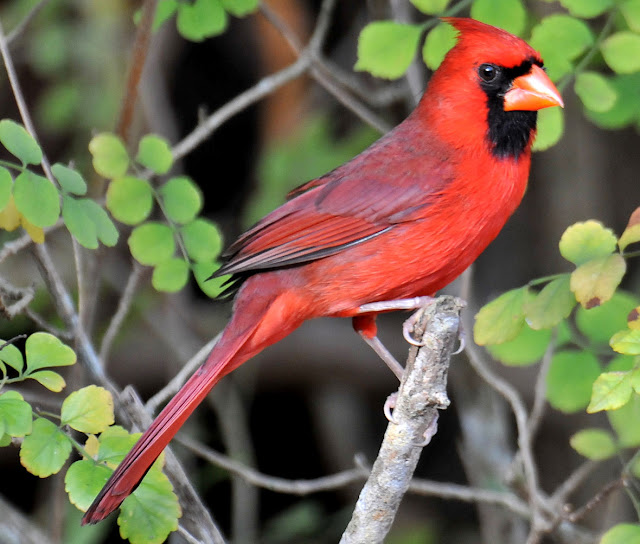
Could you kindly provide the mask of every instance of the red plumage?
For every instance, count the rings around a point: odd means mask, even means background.
[[[498,29],[469,19],[447,19],[459,32],[458,41],[433,76],[417,109],[402,123],[348,163],[292,192],[288,201],[239,238],[227,252],[228,260],[219,272],[235,274],[239,284],[232,319],[207,360],[162,411],[114,473],[83,518],[83,523],[93,523],[106,517],[135,489],[141,478],[187,418],[219,379],[266,347],[280,340],[308,319],[323,316],[355,317],[354,324],[367,337],[375,336],[374,316],[358,311],[365,304],[434,294],[461,274],[493,240],[522,199],[528,178],[531,146],[535,133],[535,109],[563,104],[556,89],[539,67],[543,64],[538,54],[520,39]]]

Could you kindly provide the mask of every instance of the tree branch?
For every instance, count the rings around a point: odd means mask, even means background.
[[[428,432],[427,442],[434,434],[438,410],[446,408],[449,404],[446,389],[449,361],[457,338],[459,327],[459,315],[464,303],[459,299],[445,295],[424,309],[420,322],[425,329],[421,337],[424,345],[420,350],[412,347],[393,415],[394,422],[389,424],[377,458],[373,466],[371,474],[360,494],[351,520],[342,536],[341,544],[372,544],[382,542],[390,529],[402,499],[408,489]]]

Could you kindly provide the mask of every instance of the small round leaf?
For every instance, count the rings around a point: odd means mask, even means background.
[[[417,9],[426,14],[431,15],[439,14],[443,12],[449,3],[449,0],[411,0],[411,2]]]
[[[228,18],[220,0],[196,0],[191,3],[180,2],[178,6],[177,27],[180,34],[187,39],[193,41],[201,41],[207,38],[221,34],[226,29],[228,22]]]
[[[524,30],[526,24],[527,14],[526,10],[521,0],[475,0],[471,7],[471,17],[482,22],[501,28],[515,35],[521,35]]]
[[[613,4],[615,0],[560,0],[560,2],[573,16],[581,18],[591,18],[599,16],[608,10]]]
[[[615,72],[622,74],[628,74],[640,71],[640,35],[634,33],[629,31],[622,31],[614,34],[606,39],[601,46],[601,51],[606,62]]]
[[[106,466],[97,464],[90,460],[80,460],[71,464],[65,476],[65,489],[69,497],[70,502],[82,511],[86,511],[109,478],[113,471]]]
[[[379,21],[368,24],[361,32],[358,41],[358,59],[354,69],[360,71],[367,71],[375,76],[390,79],[396,79],[404,75],[415,56],[422,30],[420,25],[403,24],[390,21]]]
[[[181,228],[181,233],[186,250],[191,260],[195,262],[211,262],[217,258],[222,248],[222,237],[220,232],[216,225],[209,220],[198,218]]]
[[[24,438],[20,451],[20,462],[30,473],[43,478],[59,472],[70,455],[72,448],[69,438],[52,422],[43,418],[37,418],[33,423],[32,433]]]
[[[32,373],[27,376],[27,378],[35,380],[48,389],[54,392],[60,392],[67,385],[63,377],[56,372],[48,370],[41,370]]]
[[[626,262],[622,256],[616,253],[607,257],[603,257],[589,261],[579,266],[571,275],[570,288],[582,306],[587,309],[593,308],[607,301],[612,297],[623,278],[626,268]]]
[[[30,404],[25,401],[20,393],[13,391],[8,391],[0,395],[0,436],[5,435],[13,437],[23,437],[31,433],[33,416]]]
[[[202,195],[198,186],[189,177],[173,177],[166,184],[159,189],[163,202],[163,209],[169,219],[175,223],[184,224],[193,220],[200,211],[202,207]]]
[[[173,258],[157,265],[154,269],[152,277],[152,285],[156,290],[166,292],[176,292],[181,290],[187,283],[189,276],[189,265],[184,259],[178,258]]]
[[[94,385],[90,385],[72,393],[65,400],[62,405],[61,412],[61,423],[69,426],[78,431],[85,433],[97,434],[102,432],[108,427],[114,423],[113,399],[111,393],[105,389]]]
[[[96,172],[104,177],[111,179],[122,177],[126,174],[129,164],[129,156],[122,140],[114,134],[110,133],[101,133],[92,138],[89,144],[89,149],[93,157],[93,165]]]
[[[237,17],[243,17],[251,13],[255,12],[258,8],[259,4],[259,0],[221,0],[223,6],[226,11]]]
[[[149,215],[153,206],[153,197],[150,184],[145,180],[131,176],[127,176],[113,180],[109,185],[106,196],[106,205],[114,218],[123,223],[129,225],[135,225],[146,219]]]
[[[56,337],[51,334],[43,332],[36,332],[29,336],[26,341],[25,346],[27,370],[29,373],[42,368],[51,367],[68,366],[73,365],[76,361],[76,355],[73,349],[63,343]]]
[[[619,8],[626,21],[629,28],[635,32],[640,33],[640,0],[626,0],[621,4]]]
[[[589,339],[589,341],[595,344],[608,344],[613,334],[623,329],[627,326],[626,317],[633,308],[640,303],[640,299],[632,294],[618,290],[610,300],[597,307],[587,310],[580,306],[576,312],[576,324],[579,331]]]
[[[574,264],[579,265],[591,260],[608,256],[615,251],[617,243],[617,238],[611,229],[605,228],[599,221],[589,220],[589,221],[576,223],[567,228],[560,239],[559,246],[560,252],[563,257]]]
[[[226,275],[219,277],[211,278],[212,274],[220,267],[220,264],[215,262],[198,262],[193,264],[193,270],[194,276],[201,290],[210,298],[216,298],[222,294],[226,287],[222,285],[228,280],[230,276]]]
[[[551,335],[551,330],[533,330],[526,323],[516,337],[509,341],[499,344],[487,346],[489,353],[496,359],[506,365],[511,366],[524,366],[536,363],[544,356],[550,341]]]
[[[87,185],[81,174],[75,170],[56,162],[51,168],[54,175],[58,181],[64,192],[80,195],[86,194],[87,190]]]
[[[592,388],[593,384],[600,374],[601,369],[597,359],[590,352],[582,351],[560,351],[553,356],[546,380],[547,390],[546,395],[551,405],[558,410],[567,413],[571,413],[585,409],[591,400]]]
[[[562,109],[556,107],[544,109],[538,112],[538,129],[535,141],[532,147],[533,151],[544,151],[552,147],[560,141],[564,131],[564,115]]]
[[[156,135],[151,134],[145,136],[141,139],[136,157],[136,161],[143,166],[150,169],[157,174],[164,174],[169,171],[173,163],[173,158],[170,147],[167,140]]]
[[[84,199],[80,201],[85,209],[85,211],[92,220],[95,226],[98,239],[106,246],[111,247],[115,246],[118,240],[119,236],[118,232],[113,222],[105,210],[101,206],[91,199]]]
[[[26,170],[19,174],[15,181],[14,190],[13,194],[16,207],[20,213],[24,215],[29,222],[38,227],[49,227],[56,223],[60,214],[60,201],[59,194],[56,188],[44,177]]]
[[[577,75],[574,87],[575,92],[580,98],[587,109],[597,112],[605,112],[611,109],[615,104],[618,98],[618,94],[614,86],[611,81],[601,74],[596,72],[582,72]]]
[[[612,435],[608,432],[601,429],[592,428],[582,430],[575,434],[570,439],[570,444],[578,453],[587,458],[593,460],[602,460],[607,459],[616,454],[618,448]]]
[[[525,322],[523,307],[527,301],[530,294],[527,287],[508,291],[489,303],[482,307],[475,317],[474,332],[474,338],[477,345],[500,344],[512,340],[521,330]]]
[[[144,265],[156,265],[170,259],[173,255],[175,251],[175,242],[172,229],[164,224],[155,222],[149,222],[135,228],[130,235],[128,242],[133,257],[139,262]]]
[[[39,164],[42,160],[42,150],[36,141],[27,131],[23,126],[11,120],[5,119],[0,122],[0,141],[7,149],[12,154],[25,164]]]
[[[599,544],[640,544],[640,525],[636,524],[623,523],[615,526],[606,532],[602,537]]]
[[[535,330],[548,329],[555,326],[569,316],[576,303],[576,299],[574,295],[570,290],[570,276],[567,274],[550,282],[536,295],[530,298],[524,307],[524,311],[527,323]]]
[[[64,221],[67,227],[76,240],[84,247],[91,249],[96,249],[98,245],[97,231],[95,223],[87,212],[88,211],[81,201],[67,195],[63,195],[63,206],[62,213]]]
[[[422,55],[424,63],[432,70],[437,69],[445,57],[447,52],[456,44],[456,32],[451,25],[440,23],[427,34],[422,50]]]
[[[618,371],[616,372],[604,372],[594,381],[592,392],[592,397],[587,409],[587,413],[594,413],[604,410],[616,410],[622,407],[628,403],[632,394],[631,376],[630,372]]]

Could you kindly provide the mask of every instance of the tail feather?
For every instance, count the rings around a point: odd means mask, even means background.
[[[207,360],[191,377],[171,401],[165,407],[119,465],[82,518],[82,525],[96,523],[102,520],[118,507],[136,488],[154,462],[189,416],[202,401],[217,382],[245,359],[239,352],[246,341],[254,331],[250,330],[239,338],[232,338],[226,343],[224,336],[209,356]]]

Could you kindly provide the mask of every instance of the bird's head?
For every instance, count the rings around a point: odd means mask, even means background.
[[[523,40],[501,29],[467,18],[445,18],[458,32],[457,43],[449,52],[432,78],[426,97],[431,104],[430,109],[442,113],[442,122],[451,125],[456,124],[458,132],[461,126],[471,137],[478,138],[473,132],[482,130],[491,147],[493,154],[500,157],[519,157],[524,151],[529,149],[535,134],[537,111],[543,108],[564,105],[560,94],[545,72],[540,55]]]

